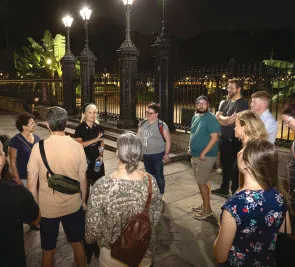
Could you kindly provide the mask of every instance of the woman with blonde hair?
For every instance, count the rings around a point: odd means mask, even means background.
[[[258,139],[263,140],[268,140],[268,135],[263,122],[262,121],[256,114],[249,110],[244,111],[240,112],[237,115],[235,126],[235,137],[239,138],[244,146],[250,140],[254,140]]]
[[[268,135],[264,124],[260,118],[253,112],[249,110],[246,110],[241,112],[237,114],[237,116],[235,124],[235,137],[239,138],[241,140],[243,147],[251,140],[268,140]],[[243,186],[244,180],[243,174],[240,171],[239,176],[239,187],[237,191]],[[242,149],[237,155],[241,154],[244,148],[242,148]]]
[[[87,184],[86,203],[88,200],[90,189],[90,185],[94,185],[97,180],[105,175],[105,170],[103,161],[104,143],[104,130],[97,120],[97,115],[98,111],[96,105],[92,103],[88,103],[83,106],[82,110],[82,114],[80,124],[76,128],[74,136],[76,141],[80,143],[84,148],[87,160],[88,166],[86,174],[87,178]],[[94,252],[97,258],[99,255],[99,249],[96,242],[95,244],[85,245],[87,259],[87,263],[90,264],[91,260],[92,253]],[[97,160],[100,165],[98,168]]]

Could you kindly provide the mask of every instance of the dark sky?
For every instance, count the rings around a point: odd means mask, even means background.
[[[167,0],[168,6],[168,24],[170,32],[176,36],[187,37],[194,35],[200,31],[217,30],[248,29],[277,28],[286,26],[286,25],[295,27],[295,18],[294,14],[295,0],[249,0],[245,1],[237,0]],[[134,0],[134,5],[132,13],[132,29],[147,33],[151,33],[160,30],[161,24],[161,8],[159,5],[160,0]],[[92,4],[97,14],[101,16],[111,16],[115,18],[120,22],[122,10],[123,6],[120,0],[95,0]]]
[[[168,9],[167,14],[169,32],[178,37],[188,37],[193,36],[197,33],[206,31],[215,30],[256,29],[270,28],[295,27],[295,18],[294,14],[295,0],[249,0],[245,1],[237,0],[167,0]],[[48,1],[32,0],[25,1],[21,0],[0,0],[0,20],[3,27],[2,20],[6,17],[9,21],[9,25],[15,25],[22,30],[29,31],[34,28],[38,27],[42,33],[45,28],[53,28],[50,30],[58,30],[62,27],[60,18],[69,10],[75,18],[74,26],[79,27],[81,20],[78,12],[83,5],[83,1],[79,0],[52,0]],[[132,30],[148,34],[155,32],[159,32],[161,28],[161,0],[134,0],[132,15]],[[97,17],[112,18],[119,24],[124,25],[125,21],[124,16],[124,7],[121,0],[87,0],[88,4],[93,10],[93,16]],[[8,2],[9,11],[5,13],[5,6]]]

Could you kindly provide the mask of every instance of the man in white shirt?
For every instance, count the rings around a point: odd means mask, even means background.
[[[258,91],[251,95],[252,100],[250,106],[252,111],[259,115],[264,124],[269,137],[268,139],[269,141],[270,142],[274,144],[275,142],[278,130],[278,124],[270,112],[268,108],[270,101],[270,96],[268,92],[264,91]]]

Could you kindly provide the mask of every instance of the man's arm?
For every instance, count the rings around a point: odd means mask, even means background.
[[[164,130],[163,133],[165,141],[166,141],[165,146],[165,153],[163,157],[164,161],[169,161],[169,155],[171,147],[171,139],[169,130]]]
[[[27,187],[28,189],[32,194],[36,202],[38,203],[38,194],[37,187],[39,175],[38,173],[34,173],[28,172],[27,183]]]
[[[210,139],[207,145],[201,153],[199,158],[202,160],[204,159],[206,155],[214,146],[218,140],[219,138],[219,133],[217,132],[215,133],[210,134]]]
[[[78,173],[80,184],[82,199],[83,206],[85,203],[86,205],[86,198],[87,186],[86,171],[81,171]]]
[[[233,115],[229,116],[225,116],[221,115],[217,116],[216,114],[216,116],[220,124],[220,125],[225,126],[229,126],[234,124],[236,119],[237,114],[235,112]]]
[[[33,196],[28,190],[27,188],[21,187],[19,192],[20,206],[19,205],[20,211],[20,213],[22,221],[27,223],[29,224],[38,225],[40,221],[41,217],[39,207],[35,200]]]

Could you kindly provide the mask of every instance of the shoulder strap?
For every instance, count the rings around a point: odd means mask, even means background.
[[[148,121],[145,119],[143,120],[139,123],[139,128],[143,126],[143,124],[144,124]]]
[[[31,148],[22,138],[17,135],[15,136],[20,140],[31,150]]]
[[[49,173],[52,175],[54,175],[54,174],[50,168],[48,164],[48,163],[45,152],[44,147],[44,139],[40,141],[39,142],[39,147],[42,160]]]
[[[162,136],[164,142],[166,142],[165,138],[164,137],[163,127],[164,127],[163,121],[159,120],[158,121],[158,126],[160,133]]]
[[[295,140],[292,144],[292,145],[291,149],[293,158],[295,159]]]
[[[148,211],[150,207],[151,198],[152,196],[152,179],[150,174],[147,174],[149,182],[148,189],[148,195],[145,206],[145,207]]]

